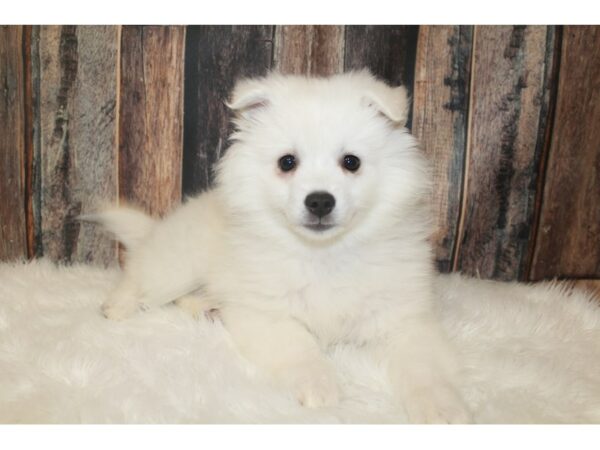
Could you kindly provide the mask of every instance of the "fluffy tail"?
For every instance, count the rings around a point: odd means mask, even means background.
[[[132,208],[118,207],[106,209],[99,213],[82,215],[78,217],[81,220],[98,223],[102,225],[104,228],[113,233],[120,242],[130,249],[136,247],[147,236],[154,226],[155,222],[151,217],[140,211]]]

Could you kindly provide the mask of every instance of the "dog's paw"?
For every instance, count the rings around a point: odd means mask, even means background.
[[[175,304],[184,311],[190,315],[196,320],[204,318],[210,322],[214,322],[219,319],[219,310],[213,307],[212,304],[203,298],[198,296],[191,296],[185,296],[175,300]]]
[[[101,306],[101,310],[104,316],[109,319],[117,321],[124,320],[130,317],[138,311],[139,309],[137,302],[131,301],[113,301],[109,299]]]
[[[421,388],[410,393],[405,400],[405,406],[411,423],[420,424],[463,424],[472,423],[472,417],[466,405],[455,389],[448,385],[437,385],[426,388]]]
[[[337,377],[333,368],[327,360],[316,360],[292,366],[280,372],[279,376],[283,378],[282,380],[293,392],[298,400],[303,406],[311,408],[317,408],[331,406],[335,406],[339,400],[339,390]]]

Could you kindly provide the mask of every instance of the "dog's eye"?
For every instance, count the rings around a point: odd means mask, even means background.
[[[280,169],[284,172],[288,172],[292,170],[296,167],[297,164],[295,156],[288,154],[286,154],[279,159],[278,164]]]
[[[343,168],[351,172],[355,172],[359,169],[360,165],[360,160],[357,156],[349,154],[343,157],[342,164]]]

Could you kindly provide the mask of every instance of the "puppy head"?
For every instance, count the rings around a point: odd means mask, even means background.
[[[233,144],[219,164],[218,181],[234,211],[243,212],[247,220],[260,226],[275,221],[280,227],[308,240],[322,242],[334,239],[372,219],[389,220],[388,214],[395,215],[394,208],[422,191],[425,166],[412,138],[404,128],[407,119],[408,101],[404,87],[390,87],[366,71],[360,71],[324,78],[310,78],[272,74],[264,78],[244,80],[237,84],[228,105],[236,114],[234,121],[237,130],[232,136]]]

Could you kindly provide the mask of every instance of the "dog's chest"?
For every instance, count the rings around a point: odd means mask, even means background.
[[[366,300],[360,293],[346,285],[332,283],[323,285],[311,284],[306,285],[296,290],[289,291],[286,299],[290,314],[303,323],[316,335],[325,342],[352,340],[355,335],[360,334],[361,318],[361,313],[364,309]]]
[[[356,270],[349,266],[347,271],[337,267],[328,269],[317,267],[304,271],[304,279],[299,277],[294,284],[294,288],[287,291],[285,298],[290,314],[303,323],[325,344],[350,341],[354,342],[367,340],[372,338],[372,321],[388,307],[391,298],[390,288],[386,283],[380,284],[373,283],[373,277],[370,269]]]
[[[277,254],[272,256],[267,252],[253,253],[256,257],[251,259],[239,258],[236,262],[234,271],[236,282],[231,284],[236,291],[229,293],[228,298],[248,304],[260,309],[277,310],[290,315],[302,323],[325,344],[346,341],[365,341],[372,337],[375,323],[398,297],[398,289],[389,281],[398,278],[393,276],[393,268],[388,265],[375,265],[365,263],[363,258],[333,258],[317,257],[304,259],[295,254],[287,258]]]

